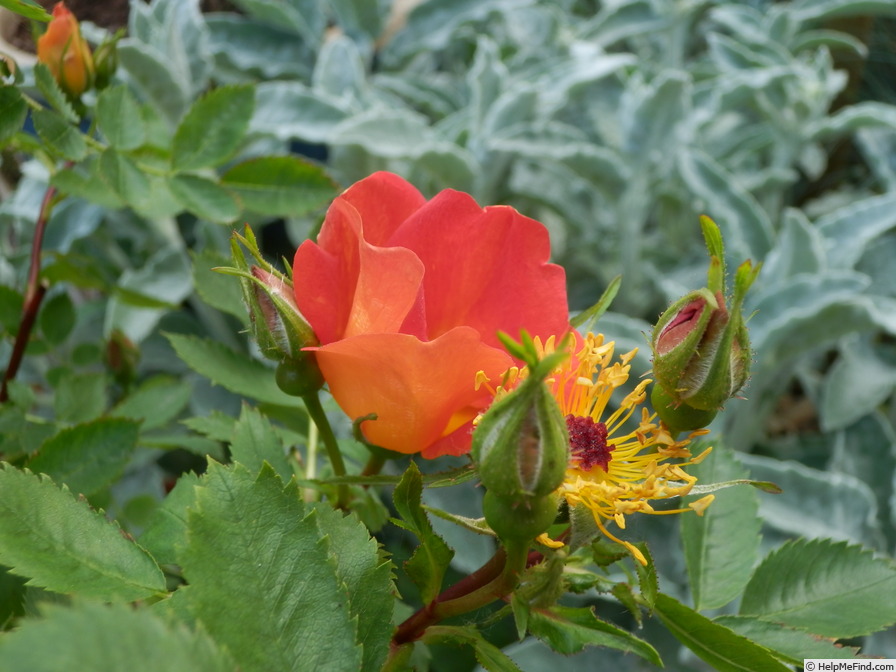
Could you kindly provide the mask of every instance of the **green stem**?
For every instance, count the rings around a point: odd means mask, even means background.
[[[335,476],[342,476],[346,475],[345,465],[335,436],[318,397],[316,393],[302,396],[312,422],[318,427]],[[349,498],[349,492],[347,484],[338,484],[337,489],[337,497],[336,508],[346,509]]]

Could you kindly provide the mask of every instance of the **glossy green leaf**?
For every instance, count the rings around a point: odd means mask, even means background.
[[[231,157],[242,143],[254,108],[254,89],[248,85],[222,87],[215,89],[194,103],[177,128],[173,142],[172,167],[178,171],[199,169],[219,165]]]
[[[461,644],[471,646],[477,661],[487,672],[521,672],[519,667],[505,654],[498,648],[485,639],[481,633],[473,627],[467,627],[436,625],[427,629],[423,641],[428,644],[440,643],[457,645]]]
[[[99,170],[102,179],[123,202],[133,207],[138,206],[150,200],[150,184],[149,179],[139,167],[127,156],[109,148],[102,153],[99,160]]]
[[[76,319],[75,307],[67,292],[60,292],[43,301],[38,318],[40,329],[47,341],[54,345],[59,345],[68,337],[75,325]]]
[[[190,368],[207,377],[214,383],[218,384],[233,392],[266,403],[288,406],[295,406],[295,399],[282,392],[277,385],[274,376],[274,371],[258,361],[236,352],[217,342],[192,336],[176,334],[167,334],[168,338],[178,355]]]
[[[871,551],[845,542],[833,542],[829,540],[798,540],[786,544],[772,553],[759,565],[746,589],[740,608],[740,615],[751,615],[832,638],[846,638],[870,634],[896,622],[896,568],[891,561],[875,557]]]
[[[203,632],[192,632],[183,625],[167,622],[148,609],[119,605],[107,605],[79,600],[70,607],[51,605],[41,607],[42,618],[27,619],[17,631],[0,638],[0,667],[3,671],[56,672],[61,669],[101,672],[158,672],[234,672],[235,665],[230,656]]]
[[[36,63],[33,70],[36,84],[38,88],[48,102],[52,109],[60,113],[65,120],[72,123],[78,123],[79,119],[72,106],[46,65],[42,63]]]
[[[751,617],[727,615],[722,615],[713,621],[763,646],[785,661],[791,664],[801,665],[805,658],[823,658],[846,659],[854,658],[859,650],[854,647],[837,645],[833,640],[828,640],[802,630],[784,627],[778,624]]]
[[[176,484],[153,514],[144,531],[139,538],[139,543],[148,550],[160,564],[176,564],[178,548],[186,545],[187,521],[187,509],[195,502],[195,488],[201,484],[200,477],[189,471],[179,477]]]
[[[559,606],[548,608],[531,609],[528,625],[531,633],[546,643],[559,653],[568,654],[580,652],[587,646],[602,646],[636,654],[655,665],[662,666],[662,662],[656,650],[648,643],[627,631],[612,625],[598,618],[592,608],[579,608]]]
[[[346,548],[344,558],[334,558],[326,534],[319,529],[316,512],[305,509],[295,484],[285,487],[271,469],[265,468],[257,479],[241,466],[229,469],[213,463],[196,494],[196,502],[188,516],[188,544],[179,557],[189,584],[189,608],[216,640],[226,642],[243,670],[361,669],[362,651],[357,642],[357,624],[350,611],[348,595],[356,587],[342,585],[336,563],[351,563],[356,555],[376,554],[375,544],[371,547],[367,536],[363,548]],[[233,608],[236,597],[240,608]]]
[[[720,672],[787,672],[791,669],[784,665],[771,655],[767,649],[734,632],[728,628],[716,623],[667,595],[659,593],[655,606],[656,613],[672,634],[699,657]]]
[[[102,513],[94,512],[86,502],[76,500],[68,490],[61,490],[49,479],[4,464],[0,469],[0,562],[13,568],[14,573],[31,578],[30,583],[61,593],[73,593],[110,602],[129,602],[157,595],[165,591],[164,577],[155,562],[145,551],[123,535],[117,524],[109,522]]]
[[[240,205],[234,194],[213,180],[201,176],[186,174],[179,174],[171,177],[168,182],[168,187],[183,208],[206,220],[218,223],[227,223],[232,222],[238,218],[241,211]]]
[[[79,161],[86,157],[88,150],[86,141],[78,129],[70,123],[61,115],[55,111],[44,109],[32,110],[32,118],[36,131],[49,151],[71,161]]]
[[[124,207],[125,203],[106,183],[100,176],[101,172],[99,157],[95,156],[89,156],[82,162],[74,166],[62,168],[53,174],[51,178],[51,184],[59,189],[61,193],[81,198],[109,209],[116,209]]]
[[[118,85],[104,89],[97,98],[96,111],[96,119],[98,127],[109,143],[117,149],[125,151],[135,149],[143,145],[146,140],[146,131],[139,104],[127,86],[123,85]]]
[[[237,164],[221,175],[221,184],[236,193],[246,210],[265,215],[296,216],[307,214],[321,207],[336,194],[336,186],[321,168],[294,156],[270,156],[251,159]]]
[[[388,652],[390,639],[394,629],[392,618],[395,601],[392,583],[392,564],[381,556],[377,541],[371,537],[367,528],[353,514],[345,515],[326,504],[315,504],[314,509],[320,534],[328,537],[330,557],[336,559],[336,572],[339,579],[347,589],[349,611],[357,620],[357,633],[356,640],[363,646],[361,670],[377,670],[381,668]]]
[[[209,249],[199,252],[191,252],[192,260],[193,284],[197,292],[207,304],[216,309],[234,316],[243,324],[247,324],[249,317],[246,305],[243,300],[242,292],[239,278],[214,271],[214,268],[231,266],[231,258]]]
[[[141,421],[140,430],[145,431],[163,426],[175,418],[188,404],[193,393],[193,386],[187,381],[179,380],[166,376],[156,376],[141,383],[139,387],[124,398],[109,413],[115,417],[130,418]]]
[[[73,493],[91,495],[109,485],[121,475],[136,446],[139,426],[136,421],[121,419],[100,419],[91,422],[64,429],[44,443],[35,457],[29,461],[28,466],[33,472],[49,475],[56,483],[65,484]]]
[[[761,520],[758,515],[759,504],[755,490],[747,485],[727,489],[716,494],[715,499],[702,516],[688,514],[681,517],[681,531],[694,605],[699,610],[722,607],[740,594],[749,579],[758,554]],[[708,457],[688,470],[701,484],[705,484],[746,477],[750,474],[739,463],[731,450],[717,443]],[[681,503],[686,506],[700,497],[688,497]]]
[[[5,7],[22,16],[29,19],[46,22],[50,21],[51,16],[43,7],[33,0],[0,0],[0,6]]]
[[[28,110],[27,104],[18,89],[12,86],[0,86],[0,147],[15,134],[21,130],[26,119]]]
[[[413,533],[421,542],[412,556],[405,564],[405,569],[420,591],[422,603],[426,604],[436,597],[440,591],[445,573],[454,554],[441,537],[434,532],[428,517],[421,504],[422,490],[422,477],[415,463],[412,461],[393,493],[393,502],[401,520],[395,522]]]
[[[255,409],[244,403],[239,419],[234,428],[230,445],[232,460],[238,462],[254,473],[258,472],[266,461],[285,482],[295,474],[289,462],[283,442],[269,421]]]
[[[57,421],[67,423],[79,423],[94,420],[104,413],[108,405],[108,379],[104,373],[76,373],[72,371],[65,371],[57,383],[53,400],[53,404]]]

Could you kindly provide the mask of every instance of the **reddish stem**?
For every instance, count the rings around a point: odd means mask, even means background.
[[[17,333],[12,353],[0,387],[0,403],[6,402],[8,398],[8,383],[15,378],[24,355],[25,350],[42,301],[48,288],[46,284],[39,282],[40,264],[40,258],[43,239],[50,213],[53,198],[56,192],[56,187],[49,186],[43,197],[35,229],[31,252],[30,264],[23,306],[23,314]]]

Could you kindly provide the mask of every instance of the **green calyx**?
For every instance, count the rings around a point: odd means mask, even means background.
[[[313,330],[299,310],[295,302],[293,285],[290,277],[280,272],[263,259],[252,231],[247,227],[245,236],[234,233],[231,244],[234,266],[214,269],[219,272],[240,277],[243,296],[249,312],[253,334],[262,353],[270,359],[278,361],[299,359],[303,348],[317,345],[318,341]],[[255,262],[250,265],[243,248],[254,258]]]
[[[318,366],[313,352],[301,352],[297,357],[282,361],[276,368],[275,379],[278,386],[284,393],[292,396],[303,397],[317,392],[324,385],[324,378]]]
[[[565,350],[559,350],[538,361],[537,355],[527,363],[530,367],[529,375],[516,389],[492,405],[480,421],[473,434],[471,453],[478,467],[479,475],[484,486],[498,496],[522,499],[547,495],[559,487],[564,477],[569,457],[569,440],[565,421],[555,400],[543,381],[554,367],[567,356]],[[531,353],[526,353],[526,361]]]
[[[699,411],[714,412],[738,392],[748,379],[751,354],[749,339],[742,313],[742,308],[746,293],[761,269],[747,260],[738,269],[735,276],[735,286],[730,305],[726,305],[724,253],[721,234],[717,226],[709,218],[703,217],[701,223],[710,258],[706,287],[688,294],[671,305],[658,320],[652,339],[654,378],[670,403],[665,405],[679,413],[684,406]]]
[[[483,501],[483,513],[487,523],[502,541],[513,541],[528,542],[547,530],[556,518],[560,502],[560,494],[554,493],[543,496],[516,498],[503,497],[490,490],[485,493]]]

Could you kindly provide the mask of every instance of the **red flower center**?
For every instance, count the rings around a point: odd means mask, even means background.
[[[608,432],[605,424],[601,422],[596,422],[590,417],[577,416],[570,414],[565,417],[570,439],[571,450],[573,458],[577,460],[579,468],[585,471],[590,471],[596,466],[600,466],[606,473],[611,457],[610,453],[615,446],[608,446],[607,441]]]

